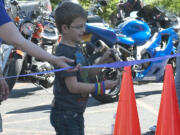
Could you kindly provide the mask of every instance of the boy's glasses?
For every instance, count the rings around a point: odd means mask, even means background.
[[[67,25],[71,28],[77,29],[81,29],[85,28],[85,25],[76,25],[78,26]]]

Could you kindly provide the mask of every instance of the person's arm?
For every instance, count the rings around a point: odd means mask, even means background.
[[[78,82],[77,78],[75,77],[77,76],[72,76],[68,77],[65,77],[65,82],[67,87],[69,91],[69,92],[77,94],[86,94],[95,92],[95,84],[93,83],[88,83]],[[105,88],[106,89],[110,89],[116,86],[118,81],[116,79],[115,81],[111,80],[106,80],[105,82],[104,80]]]
[[[75,62],[74,61],[70,59],[63,56],[59,57],[52,55],[30,41],[25,39],[18,30],[16,26],[12,23],[14,22],[9,22],[0,26],[0,36],[2,39],[3,40],[9,44],[14,46],[16,48],[24,51],[28,53],[28,54],[33,56],[39,59],[50,62],[52,64],[54,64],[58,66],[59,67],[66,67],[70,66],[66,63],[73,62]]]

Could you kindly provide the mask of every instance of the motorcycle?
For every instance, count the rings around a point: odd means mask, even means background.
[[[113,48],[117,51],[113,55],[115,61],[131,61],[158,57],[176,53],[176,44],[178,44],[178,36],[175,29],[171,27],[164,29],[158,31],[151,36],[151,29],[147,23],[143,21],[135,19],[130,19],[120,24],[117,28],[112,28],[106,25],[101,25],[94,23],[86,23],[86,37],[88,37],[89,44],[95,45],[94,50],[90,56],[89,60],[91,64],[96,64],[97,62],[103,54],[103,50],[106,48]],[[141,64],[132,66],[133,79],[137,81],[162,81],[164,72],[165,65],[170,61],[167,59],[153,62],[148,62]],[[89,80],[101,81],[105,79],[116,79],[121,78],[122,73],[122,69],[107,68],[103,68],[99,74],[94,78]],[[93,95],[96,99],[102,102],[112,102],[117,100],[119,96],[120,84],[117,87],[106,92],[103,96],[99,96]]]
[[[20,74],[22,67],[23,59],[24,55],[22,51],[16,49],[12,46],[7,44],[2,41],[0,41],[0,66],[3,73],[3,76],[7,77],[10,76],[18,76]],[[12,78],[7,78],[5,79],[9,87],[10,92],[13,88],[18,78],[16,77]]]
[[[0,39],[0,66],[4,77],[6,77],[5,79],[9,87],[10,92],[13,88],[18,78],[19,77],[14,77],[19,75],[21,71],[23,62],[23,59],[25,55],[22,51],[15,48],[11,45],[8,44]],[[11,11],[10,9],[11,8],[6,6],[6,10]],[[15,76],[12,78],[7,78],[10,76]]]
[[[58,44],[59,36],[57,29],[55,26],[54,22],[50,15],[48,14],[49,12],[44,11],[40,4],[39,9],[40,7],[40,12],[33,12],[28,14],[30,15],[27,16],[23,14],[23,12],[19,6],[17,1],[13,0],[13,3],[10,3],[17,7],[17,13],[21,14],[17,14],[16,18],[20,18],[15,22],[21,33],[25,38],[33,42],[44,49],[46,51],[50,53],[54,53],[55,48]],[[37,72],[41,72],[45,71],[52,70],[54,69],[52,65],[50,63],[39,60],[25,53],[25,54],[21,71],[21,74],[29,74]],[[49,73],[45,74],[37,75],[21,77],[18,79],[25,80],[29,80],[36,85],[41,87],[43,88],[47,88],[51,87],[54,81],[55,76],[54,73]]]
[[[146,22],[149,26],[151,30],[151,35],[153,35],[157,33],[162,29],[167,29],[171,27],[174,27],[177,34],[179,34],[179,19],[175,14],[167,12],[167,11],[162,9],[155,6],[149,5],[145,5],[147,6],[142,7],[139,11],[135,13],[137,17],[136,18]],[[168,63],[171,64],[172,64],[174,71],[176,70],[176,58],[171,58]],[[178,44],[176,42],[174,45],[174,53],[177,53],[176,50]]]

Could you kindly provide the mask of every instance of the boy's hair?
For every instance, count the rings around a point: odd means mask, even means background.
[[[81,5],[75,3],[69,2],[65,2],[57,8],[55,12],[55,19],[56,25],[60,33],[62,32],[61,29],[62,25],[66,24],[67,25],[71,25],[71,24],[76,18],[80,17],[86,19],[87,19],[87,13],[83,8]]]

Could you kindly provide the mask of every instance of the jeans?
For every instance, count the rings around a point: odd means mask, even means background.
[[[58,109],[58,111],[54,108],[51,109],[50,120],[51,124],[54,128],[56,132],[56,135],[84,135],[84,120],[83,113],[78,113],[71,111],[59,111]]]
[[[176,58],[176,73],[175,80],[176,92],[178,100],[179,107],[180,109],[180,56]],[[180,53],[180,43],[179,41],[178,48],[178,53]]]

